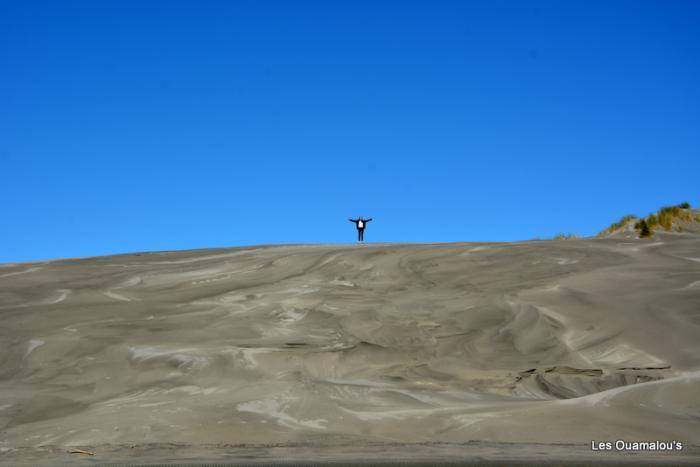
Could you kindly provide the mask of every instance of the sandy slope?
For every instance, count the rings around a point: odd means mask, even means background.
[[[314,443],[319,446],[347,443],[504,442],[590,444],[590,440],[679,440],[688,446],[700,443],[700,236],[664,232],[652,240],[603,239],[509,243],[297,245],[136,254],[0,266],[0,447],[7,457],[21,447],[159,443],[214,444]]]

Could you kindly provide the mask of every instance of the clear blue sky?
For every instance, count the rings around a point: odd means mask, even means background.
[[[626,213],[645,215],[663,205],[685,201],[700,205],[700,1],[467,2],[463,1],[246,1],[45,1],[3,1],[0,8],[0,262],[145,251],[281,243],[351,243],[357,238],[348,217],[374,217],[364,236],[370,242],[506,241],[550,236],[562,232],[592,235]]]

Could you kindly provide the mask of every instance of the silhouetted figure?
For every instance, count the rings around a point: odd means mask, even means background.
[[[358,233],[358,241],[363,241],[363,236],[365,227],[368,222],[372,221],[372,218],[364,220],[360,215],[358,219],[349,219],[349,221],[353,222],[357,225],[356,226]]]

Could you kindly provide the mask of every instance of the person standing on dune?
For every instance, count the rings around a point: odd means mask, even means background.
[[[361,217],[363,216],[359,216],[358,219],[349,219],[349,221],[353,222],[357,225],[356,226],[358,233],[358,241],[363,241],[364,234],[364,230],[366,226],[366,223],[372,221],[372,218],[366,220]]]

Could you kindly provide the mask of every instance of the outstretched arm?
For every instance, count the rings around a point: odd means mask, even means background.
[[[347,219],[352,222],[356,222],[356,220],[351,219]]]
[[[372,221],[372,218],[368,219],[366,219],[365,222],[369,222]]]

